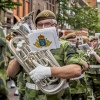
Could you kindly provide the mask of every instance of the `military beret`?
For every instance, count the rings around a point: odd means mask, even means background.
[[[82,36],[83,40],[83,43],[85,43],[89,42],[89,38],[86,36]]]
[[[76,38],[76,34],[74,33],[70,33],[64,37],[66,38],[64,39]]]
[[[65,36],[71,33],[73,33],[73,30],[65,30],[64,33]]]
[[[38,21],[46,19],[56,19],[56,16],[52,11],[48,10],[44,10],[38,14],[35,19],[35,23],[36,25]]]
[[[98,38],[97,37],[93,37],[89,39],[91,43],[93,40],[98,40]]]

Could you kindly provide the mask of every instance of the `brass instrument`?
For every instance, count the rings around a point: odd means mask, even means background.
[[[15,34],[10,33],[10,35],[9,33],[6,37],[6,40],[9,41],[11,40],[11,38],[15,37]]]
[[[30,74],[28,73],[36,67],[33,62],[34,59],[36,61],[40,64],[44,66],[60,66],[53,56],[51,52],[49,51],[51,50],[45,50],[36,52],[32,52],[29,45],[30,45],[28,40],[27,36],[29,33],[25,30],[24,29],[22,26],[22,24],[25,20],[26,16],[25,17],[24,17],[17,23],[11,28],[11,31],[12,33],[15,32],[19,33],[21,36],[16,36],[11,38],[8,44],[9,48],[14,56],[15,56],[18,61],[27,73]],[[64,79],[54,77],[50,77],[45,79],[44,79],[37,83],[36,84],[41,91],[47,94],[55,94],[62,90],[64,85],[66,84],[66,80]],[[51,87],[50,86],[54,83],[58,83],[55,86]],[[30,12],[27,16],[27,17],[31,14]]]
[[[86,53],[89,58],[91,57],[91,51],[93,50],[94,52],[94,47],[92,47],[94,46],[90,47],[89,51],[88,49]]]

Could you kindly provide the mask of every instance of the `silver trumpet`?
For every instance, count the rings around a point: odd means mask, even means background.
[[[22,23],[26,21],[25,19],[30,16],[33,12],[30,13],[24,17],[11,28],[11,33],[13,34],[17,33],[21,35],[17,36],[19,35],[15,36],[11,37],[12,38],[8,37],[13,35],[10,35],[6,38],[10,38],[10,39],[8,43],[9,48],[12,53],[24,69],[29,75],[29,72],[35,68],[36,68],[36,67],[33,62],[33,60],[37,61],[40,64],[44,66],[60,66],[50,51],[51,50],[44,50],[36,52],[31,51],[29,42],[27,37],[29,33],[26,29],[23,28]],[[55,94],[61,91],[66,83],[66,80],[64,79],[54,77],[51,77],[44,79],[37,83],[35,83],[42,92],[46,94]],[[31,23],[31,25],[35,25],[33,24]],[[34,29],[33,27],[32,29]]]

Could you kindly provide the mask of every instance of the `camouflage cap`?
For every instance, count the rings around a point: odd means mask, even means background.
[[[89,38],[86,36],[82,36],[83,40],[83,43],[88,43],[89,42]]]
[[[76,38],[76,34],[74,33],[70,33],[64,37],[66,38],[64,39]]]
[[[98,40],[98,38],[97,37],[93,37],[89,39],[91,43],[93,40]]]
[[[36,25],[38,21],[46,19],[56,19],[56,16],[52,11],[48,10],[44,10],[38,14],[35,19],[35,23]]]

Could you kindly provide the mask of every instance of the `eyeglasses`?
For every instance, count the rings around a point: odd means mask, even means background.
[[[51,27],[52,25],[53,27],[54,23],[53,24],[49,22],[47,23],[38,23],[37,26],[38,29]]]

